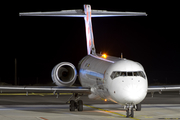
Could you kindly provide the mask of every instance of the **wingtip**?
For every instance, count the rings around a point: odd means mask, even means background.
[[[22,13],[19,13],[19,16],[22,16]]]

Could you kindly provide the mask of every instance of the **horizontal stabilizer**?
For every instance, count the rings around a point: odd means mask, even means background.
[[[91,5],[86,5],[85,3],[84,8],[84,10],[79,9],[75,10],[64,10],[60,11],[44,12],[31,12],[19,13],[20,16],[40,16],[57,17],[83,17],[85,21],[86,36],[87,50],[88,56],[89,54],[96,55],[96,51],[95,48],[93,32],[91,18],[94,17],[107,17],[124,16],[146,16],[148,15],[144,12],[119,12],[115,11],[97,10],[91,10]]]
[[[92,17],[106,17],[121,16],[146,16],[148,15],[144,12],[119,12],[113,11],[99,10],[92,10]]]
[[[50,16],[59,17],[57,16],[62,17],[85,17],[85,15],[83,11],[84,10],[61,10],[63,11],[59,11],[47,12],[29,12],[21,13],[18,15],[23,16]]]
[[[30,12],[20,13],[19,16],[45,16],[60,17],[86,17],[86,15],[83,10],[61,10],[63,11],[47,12]],[[116,12],[112,11],[114,12],[103,10],[92,10],[91,13],[91,17],[108,17],[123,16],[146,16],[148,15],[144,12]]]

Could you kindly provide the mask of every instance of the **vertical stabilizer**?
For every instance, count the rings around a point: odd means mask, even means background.
[[[94,42],[93,30],[92,29],[91,14],[91,6],[89,5],[84,5],[84,12],[86,16],[84,17],[85,23],[86,35],[87,49],[88,55],[91,54],[95,55],[96,53]]]

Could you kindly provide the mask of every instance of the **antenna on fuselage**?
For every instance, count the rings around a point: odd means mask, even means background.
[[[123,58],[123,53],[121,53],[121,58]]]

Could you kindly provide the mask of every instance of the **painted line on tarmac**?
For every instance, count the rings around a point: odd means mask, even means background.
[[[48,120],[48,119],[41,117],[37,117],[41,119],[39,120]]]
[[[170,120],[175,119],[180,119],[180,118],[157,118],[160,119],[172,119]]]
[[[95,109],[109,113],[110,113],[121,116],[126,118],[126,115],[125,115],[118,113],[110,111],[100,108],[99,108],[92,106],[84,104],[85,106]],[[129,117],[130,119],[139,120],[140,120],[140,119]]]
[[[37,95],[41,96],[50,95],[57,95],[57,93],[53,94],[55,93],[29,93],[28,92],[28,97],[30,95]],[[6,95],[4,96],[9,95],[19,95],[26,96],[27,94],[25,93],[0,93],[0,95]],[[72,95],[72,93],[59,93],[59,95]]]

